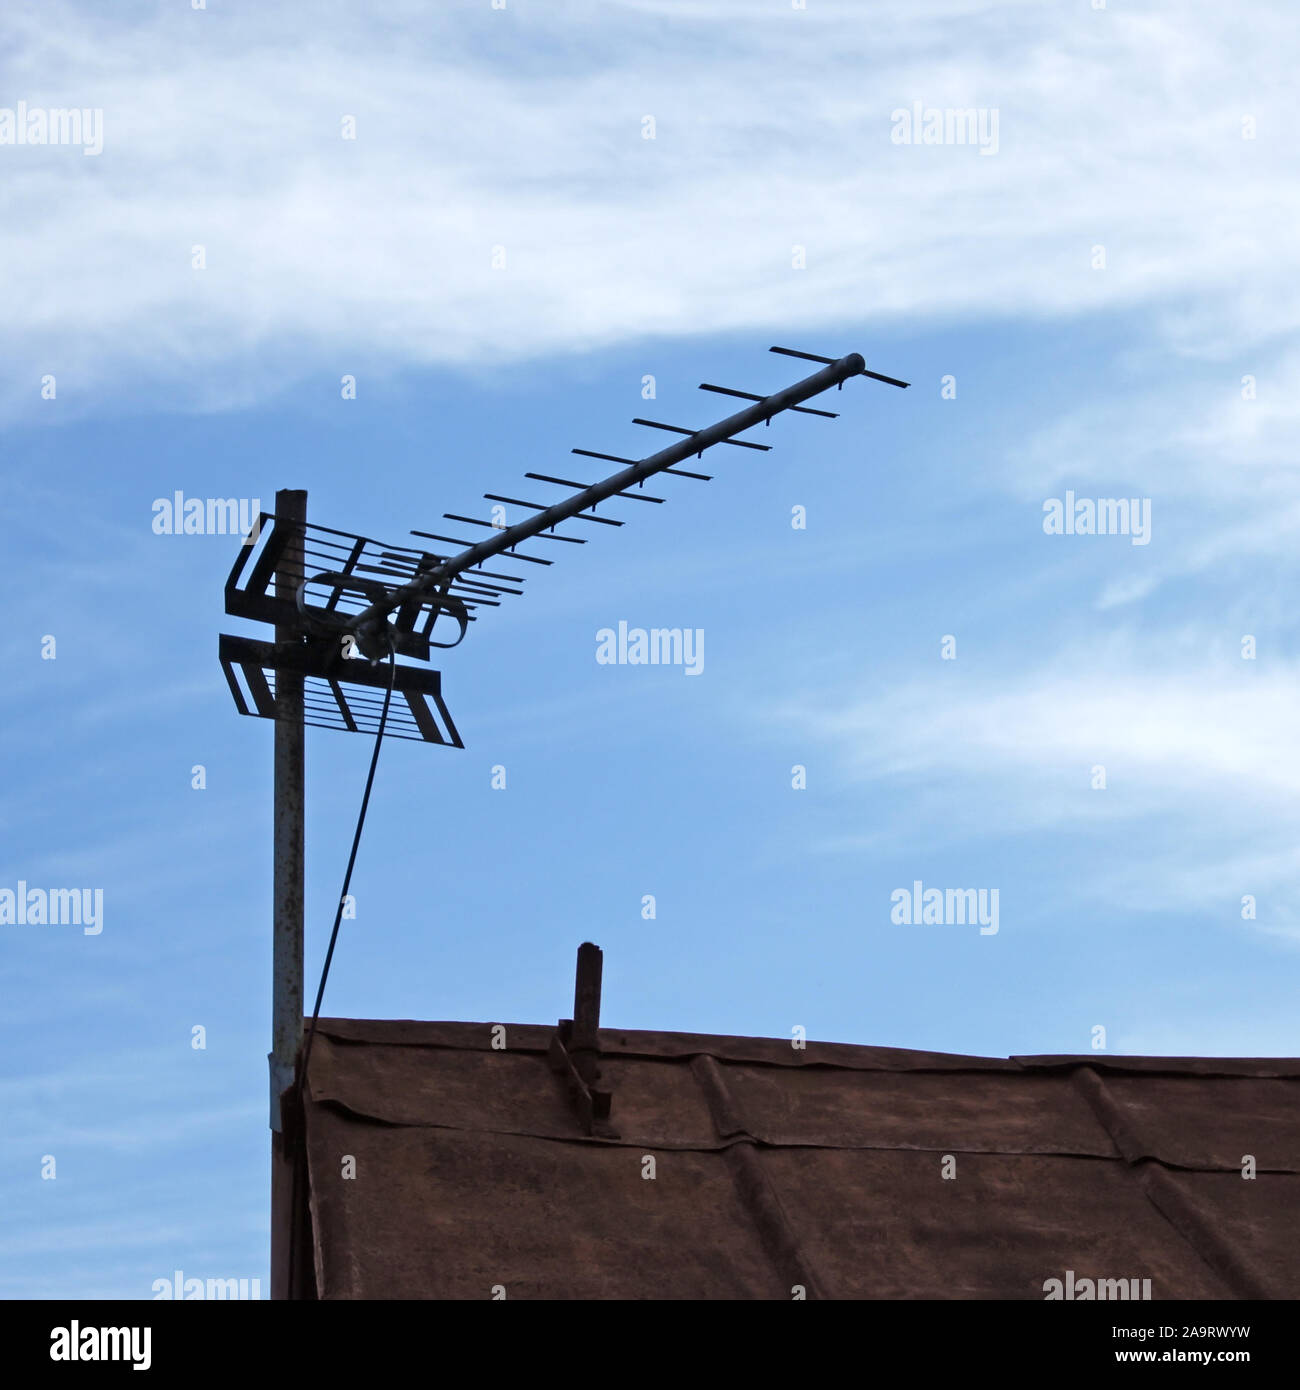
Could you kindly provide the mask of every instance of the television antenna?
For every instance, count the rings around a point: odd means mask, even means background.
[[[456,526],[489,531],[479,540],[416,530],[410,534],[439,548],[386,545],[369,538],[307,522],[305,490],[277,491],[275,513],[262,513],[243,545],[225,585],[226,613],[275,626],[275,642],[221,634],[218,654],[239,714],[275,719],[274,813],[273,1037],[271,1054],[272,1232],[291,1229],[284,1212],[292,1193],[292,1154],[285,1138],[286,1096],[304,1074],[383,737],[465,747],[442,696],[440,672],[397,662],[400,656],[427,663],[434,649],[456,647],[483,613],[522,593],[525,576],[485,566],[551,565],[552,559],[517,548],[532,540],[584,545],[588,537],[556,532],[568,520],[619,528],[626,519],[597,512],[604,503],[631,501],[661,505],[666,499],[644,493],[644,482],[660,474],[708,483],[712,476],[679,466],[720,445],[767,452],[771,446],[737,436],[786,412],[836,419],[838,413],[802,404],[858,376],[903,389],[910,383],[868,369],[860,353],[835,358],[774,346],[770,352],[822,364],[818,371],[768,396],[704,382],[699,389],[750,403],[721,421],[698,429],[636,417],[634,425],[680,436],[674,443],[639,460],[575,447],[573,455],[623,466],[594,484],[529,470],[527,480],[569,490],[554,503],[486,492],[485,500],[531,513],[512,525],[455,513],[443,513]],[[304,728],[309,725],[376,735],[370,770],[305,1050],[303,1044]],[[272,1252],[272,1271],[289,1267]],[[272,1297],[287,1297],[288,1288],[272,1289]]]

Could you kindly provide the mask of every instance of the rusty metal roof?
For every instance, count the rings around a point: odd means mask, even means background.
[[[548,1055],[556,1027],[528,1026],[479,1023],[320,1020],[302,1114],[316,1295],[326,1298],[493,1298],[669,1299],[792,1298],[800,1285],[808,1298],[1043,1298],[1048,1279],[1150,1279],[1153,1299],[1300,1297],[1300,1060],[1077,1056],[997,1059],[811,1042],[600,1029],[600,1086],[612,1093],[612,1138],[586,1132]],[[1242,1177],[1251,1155],[1257,1176]]]

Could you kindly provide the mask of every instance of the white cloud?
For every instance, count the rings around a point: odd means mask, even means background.
[[[1154,14],[975,4],[861,17],[861,6],[821,4],[788,13],[737,2],[694,7],[576,3],[533,8],[387,6],[384,24],[339,5],[226,12],[146,6],[134,26],[87,8],[41,4],[0,18],[2,101],[104,107],[105,152],[96,159],[69,149],[0,147],[9,211],[0,233],[9,332],[0,345],[10,411],[34,401],[40,373],[56,372],[64,403],[102,404],[110,391],[155,390],[154,403],[217,407],[266,395],[296,374],[453,363],[481,366],[637,339],[779,326],[836,347],[835,325],[1014,315],[1053,316],[1140,305],[1153,316],[1153,332],[1182,351],[1220,353],[1288,327],[1296,310],[1300,192],[1291,176],[1287,10],[1253,9],[1249,26],[1220,5],[1182,5]],[[891,144],[890,111],[912,104],[998,108],[1000,152]],[[357,141],[339,138],[342,115],[357,116]],[[1088,266],[1094,243],[1107,246],[1108,270]],[[793,244],[807,246],[808,270],[790,269]],[[208,270],[190,269],[192,245],[206,247]],[[1243,114],[1260,122],[1255,141],[1240,138]],[[656,115],[657,140],[640,138],[644,114]],[[506,247],[506,269],[490,268],[492,246]]]
[[[1118,639],[1106,650],[1069,651],[1028,671],[910,682],[862,699],[818,697],[779,716],[820,736],[848,780],[874,784],[889,801],[890,823],[854,826],[826,848],[842,850],[1048,833],[1072,844],[1083,868],[1070,892],[1133,909],[1182,909],[1236,903],[1243,892],[1261,896],[1258,929],[1290,941],[1300,937],[1288,908],[1300,867],[1300,725],[1300,667],[1205,659],[1198,664],[1167,641],[1158,645]],[[1105,767],[1106,789],[1092,789],[1092,769]]]
[[[1114,781],[1129,778],[1139,801],[1126,800],[1116,814],[1132,814],[1174,790],[1203,786],[1208,781],[1233,786],[1254,801],[1286,802],[1300,794],[1300,729],[1294,717],[1300,685],[1296,670],[1252,672],[1244,661],[1241,675],[1224,669],[1192,671],[1184,664],[1156,675],[1093,668],[1079,660],[1067,671],[1059,667],[1027,675],[1022,685],[1010,676],[997,685],[952,687],[945,680],[909,685],[834,713],[807,711],[807,719],[826,734],[849,739],[856,769],[871,776],[900,776],[942,768],[988,778],[1039,770],[1067,787],[1095,763],[1107,763]]]
[[[1300,423],[1300,356],[1293,352],[1279,357],[1267,353],[1268,371],[1257,376],[1247,397],[1239,371],[1228,369],[1180,373],[1178,379],[1158,378],[1151,386],[1086,400],[1035,431],[1009,458],[1005,478],[1012,489],[1024,497],[1036,497],[1042,488],[1140,479],[1148,489],[1172,498],[1191,493],[1215,503],[1240,500],[1246,485],[1252,493],[1293,496],[1300,465],[1293,442]]]

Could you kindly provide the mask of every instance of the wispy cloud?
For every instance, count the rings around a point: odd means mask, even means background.
[[[849,780],[877,784],[891,797],[889,828],[849,827],[828,848],[952,842],[996,836],[1057,835],[1093,866],[1070,887],[1073,895],[1106,898],[1129,908],[1187,909],[1213,900],[1234,904],[1240,894],[1274,895],[1259,911],[1260,928],[1286,940],[1297,934],[1278,890],[1293,888],[1300,868],[1300,734],[1294,716],[1300,697],[1300,666],[1206,659],[1198,663],[1168,642],[1140,647],[1128,636],[1092,650],[1065,650],[1022,673],[1012,670],[898,684],[865,698],[819,698],[781,712],[793,725],[817,730]],[[1105,789],[1094,786],[1097,768],[1104,769]]]
[[[437,363],[488,364],[556,351],[576,352],[650,335],[1016,314],[1043,317],[1141,305],[1157,337],[1181,351],[1221,353],[1280,332],[1296,317],[1300,192],[1290,174],[1286,9],[1253,8],[1249,26],[1224,7],[1203,3],[1143,14],[1034,6],[954,5],[862,18],[857,4],[769,12],[738,2],[695,7],[683,23],[665,26],[663,6],[614,3],[450,10],[390,5],[383,25],[338,4],[302,11],[273,4],[231,14],[144,6],[133,24],[78,4],[9,9],[0,24],[0,87],[16,99],[104,108],[105,151],[95,159],[67,149],[0,147],[9,208],[0,239],[11,333],[0,344],[9,410],[36,408],[41,374],[55,372],[65,408],[86,409],[127,388],[161,403],[216,407],[272,395],[290,375]],[[933,108],[998,108],[999,152],[891,143],[891,112],[918,102]],[[572,26],[599,11],[602,22],[577,49]],[[1092,270],[1093,246],[1106,246],[1107,269]],[[792,268],[794,246],[806,247],[807,270]],[[207,269],[192,270],[192,247],[203,246]],[[642,139],[644,116],[656,117],[655,140]],[[356,117],[356,140],[341,138],[347,115]]]

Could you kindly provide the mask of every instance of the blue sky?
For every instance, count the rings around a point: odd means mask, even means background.
[[[857,381],[826,403],[841,419],[783,418],[762,436],[773,453],[714,449],[709,485],[662,479],[663,508],[624,506],[622,531],[593,527],[437,663],[466,751],[387,744],[324,1012],[344,1016],[547,1022],[569,1012],[576,944],[605,947],[605,1021],[620,1027],[781,1036],[990,1054],[1087,1052],[1100,1025],[1112,1053],[1294,1055],[1300,771],[1296,617],[1297,218],[1285,6],[1137,5],[932,3],[893,12],[828,2],[601,3],[386,5],[382,22],[344,6],[209,4],[10,4],[0,22],[0,106],[100,108],[104,149],[0,145],[0,411],[7,598],[0,884],[103,889],[103,931],[3,924],[0,1295],[146,1297],[171,1272],[266,1278],[271,725],[236,715],[215,657],[219,631],[252,631],[222,613],[231,537],[154,535],[152,502],[173,495],[272,499],[277,487],[306,487],[312,520],[397,543],[491,491],[541,497],[524,470],[596,478],[572,445],[640,456],[663,445],[633,415],[699,426],[728,411],[700,380],[768,391],[805,373],[768,344],[863,356],[911,390]],[[315,985],[370,749],[367,738],[308,731],[308,977]],[[618,625],[703,629],[704,670],[596,664],[596,631]],[[913,884],[999,890],[999,930],[890,922],[891,892]],[[1151,537],[1044,535],[1043,505],[1066,494],[1150,499]],[[915,104],[998,112],[997,148],[895,143],[893,112]]]

